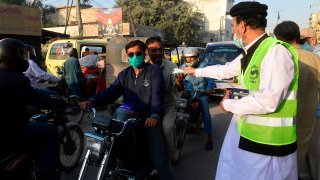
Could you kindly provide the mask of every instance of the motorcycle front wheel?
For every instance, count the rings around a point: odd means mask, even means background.
[[[76,167],[82,155],[84,145],[83,134],[83,133],[80,127],[79,126],[73,127],[75,126],[71,127],[68,127],[68,133],[70,133],[71,138],[71,142],[67,140],[66,132],[63,132],[62,136],[61,137],[61,141],[59,149],[59,169],[62,171],[66,172],[70,171]]]
[[[182,150],[186,136],[187,121],[185,119],[183,120],[176,120],[175,125],[174,137],[175,153],[173,158],[172,163],[176,164],[180,159]]]

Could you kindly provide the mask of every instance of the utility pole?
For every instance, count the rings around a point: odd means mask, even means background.
[[[69,0],[67,0],[66,11],[66,18],[65,25],[64,34],[66,34],[66,32],[69,20],[69,11],[68,13],[69,9]],[[70,12],[72,7],[72,2],[71,5]]]
[[[76,14],[78,25],[78,30],[79,36],[78,36],[81,40],[83,36],[83,28],[81,16],[80,0],[76,0]]]
[[[221,16],[220,21],[220,28],[219,32],[220,30],[219,34],[220,38],[219,36],[220,41],[223,41],[224,39],[224,33],[225,29],[224,24],[225,19],[224,16]]]
[[[284,11],[282,10],[275,10],[275,11],[277,14],[277,26],[278,24],[278,23],[280,19],[280,12]]]

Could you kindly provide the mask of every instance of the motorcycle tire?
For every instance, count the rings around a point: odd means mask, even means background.
[[[187,122],[188,121],[182,120],[178,121],[176,121],[175,126],[174,138],[175,152],[172,162],[172,163],[176,164],[180,159],[182,150],[186,136]]]
[[[70,122],[81,123],[82,120],[84,116],[85,112],[85,110],[79,109],[72,109],[70,112],[66,113],[66,116],[67,118]]]
[[[84,144],[83,133],[80,127],[78,126],[76,127],[68,127],[68,130],[72,139],[76,144],[76,146],[75,150],[68,151],[68,148],[70,144],[66,142],[67,140],[66,136],[64,131],[61,137],[61,141],[59,149],[59,159],[58,163],[60,171],[67,172],[73,170],[78,164],[82,155]]]

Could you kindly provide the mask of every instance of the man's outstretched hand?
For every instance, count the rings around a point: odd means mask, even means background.
[[[83,101],[79,103],[80,107],[80,109],[86,110],[90,108],[91,106],[92,108],[92,102],[90,101]]]
[[[186,73],[186,74],[194,76],[195,74],[195,68],[191,67],[187,67],[183,69],[184,73]]]
[[[155,127],[159,122],[160,121],[156,118],[153,118],[149,117],[151,118],[147,118],[145,122],[145,127]]]

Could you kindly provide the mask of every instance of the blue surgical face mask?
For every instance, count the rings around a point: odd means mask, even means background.
[[[144,57],[142,56],[132,56],[134,57],[129,57],[129,61],[130,65],[134,68],[138,68],[142,66],[144,63]]]
[[[299,46],[303,49],[309,51],[313,51],[312,47],[311,47],[307,41],[305,42],[301,45]]]
[[[238,39],[236,35],[237,34],[234,34],[233,39],[234,42],[237,47],[241,48],[245,47],[244,46],[242,38]]]

